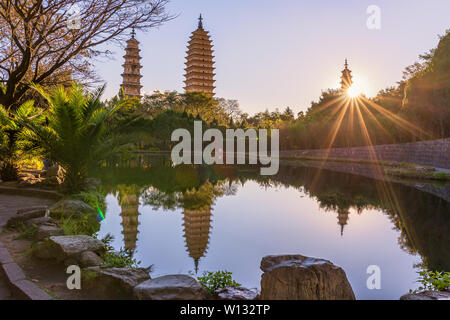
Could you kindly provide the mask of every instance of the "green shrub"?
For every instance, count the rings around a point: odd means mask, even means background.
[[[36,231],[36,227],[34,226],[27,226],[22,222],[18,222],[14,227],[19,233],[17,239],[32,240],[34,240],[34,238]]]
[[[70,198],[76,200],[80,200],[91,206],[93,208],[97,210],[101,209],[102,213],[106,211],[106,207],[105,196],[98,192],[92,191],[90,192],[81,192],[77,194],[70,196]]]
[[[96,233],[100,229],[100,225],[98,221],[97,222],[97,217],[93,214],[87,214],[80,216],[75,216],[73,215],[66,218],[63,216],[60,217],[60,225],[63,230],[65,235],[88,235],[90,236]]]
[[[426,290],[437,291],[442,291],[450,288],[450,272],[443,272],[423,270],[418,272],[419,276],[418,282],[422,285],[418,289],[414,291],[410,290],[410,292],[415,293]]]
[[[440,180],[450,180],[450,175],[445,172],[434,172],[433,175],[433,179]]]
[[[215,291],[221,289],[228,287],[238,287],[242,285],[232,279],[232,272],[222,271],[213,272],[205,271],[202,276],[198,278],[199,283],[206,289],[211,296]]]
[[[110,267],[121,268],[138,268],[141,262],[133,258],[133,253],[131,250],[123,249],[121,248],[119,252],[113,251],[109,251],[104,254],[102,258],[103,258],[104,262],[101,266],[112,268]]]
[[[100,239],[105,245],[106,251],[102,257],[104,261],[102,265],[103,267],[128,268],[139,268],[141,263],[141,262],[134,259],[134,252],[131,250],[123,249],[121,248],[119,252],[114,251],[114,249],[111,244],[114,238],[109,232],[106,236]],[[149,273],[153,270],[153,265],[146,268]]]

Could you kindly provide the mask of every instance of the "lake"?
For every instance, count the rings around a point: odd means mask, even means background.
[[[153,265],[152,277],[169,274],[188,273],[200,275],[205,271],[227,270],[233,273],[233,278],[244,286],[259,289],[261,276],[260,263],[263,256],[281,254],[299,254],[329,260],[344,269],[358,299],[397,299],[411,289],[417,289],[417,272],[423,268],[450,271],[450,203],[438,196],[398,183],[386,183],[355,175],[305,167],[282,166],[277,176],[263,178],[255,168],[218,166],[172,166],[162,161],[142,168],[103,169],[97,175],[102,178],[107,207],[99,234],[100,238],[109,233],[114,236],[113,246],[117,249],[124,248],[132,250],[143,267]],[[367,269],[371,264],[381,267],[381,290],[369,290],[365,284],[368,278]]]

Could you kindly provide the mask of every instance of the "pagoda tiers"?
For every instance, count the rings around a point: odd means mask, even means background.
[[[123,79],[123,82],[121,86],[126,97],[137,98],[141,98],[141,87],[140,81],[142,77],[140,73],[141,68],[140,59],[141,59],[140,55],[139,42],[135,38],[135,32],[133,28],[131,39],[127,41],[126,53],[124,57],[125,61],[123,65],[124,71],[122,75]]]
[[[136,247],[137,238],[138,232],[139,220],[139,197],[135,194],[130,194],[121,196],[120,201],[120,205],[122,209],[120,215],[122,218],[122,222],[121,224],[123,229],[122,233],[124,238],[124,245],[125,249],[134,251]]]
[[[211,207],[209,206],[199,210],[190,210],[185,208],[183,212],[184,216],[184,235],[189,256],[194,259],[196,274],[198,271],[198,264],[200,259],[206,254],[209,242],[211,223]]]
[[[338,212],[338,223],[341,227],[341,236],[343,236],[344,228],[348,223],[349,217],[349,213],[350,213],[348,209],[339,209]]]
[[[341,80],[340,85],[341,83],[341,89],[342,91],[346,91],[351,87],[353,83],[352,79],[351,70],[348,69],[348,62],[346,58],[345,60],[345,68],[342,72]]]
[[[205,31],[203,27],[203,20],[200,14],[198,29],[192,33],[188,46],[186,67],[185,82],[185,86],[184,88],[186,92],[203,92],[214,96],[214,85],[215,81],[214,79],[215,73],[214,75],[213,46],[208,31]]]

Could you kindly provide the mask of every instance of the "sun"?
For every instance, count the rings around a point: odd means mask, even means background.
[[[362,93],[362,91],[358,89],[355,85],[352,85],[347,91],[347,95],[351,98],[355,98],[361,95]]]

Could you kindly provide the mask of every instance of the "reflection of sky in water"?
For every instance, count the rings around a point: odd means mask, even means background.
[[[235,280],[244,285],[251,288],[259,287],[261,272],[259,267],[262,256],[273,254],[300,254],[329,260],[344,269],[358,299],[396,299],[417,286],[415,282],[417,275],[413,265],[420,262],[420,257],[408,254],[398,246],[399,231],[395,230],[387,215],[378,210],[365,210],[359,215],[352,209],[342,238],[336,212],[325,212],[314,199],[293,188],[262,188],[257,183],[250,181],[240,188],[236,195],[219,197],[216,201],[212,211],[212,224],[209,245],[206,255],[199,262],[199,275],[205,270],[211,271],[224,270],[231,271]],[[161,209],[155,211],[149,206],[140,206],[139,229],[136,258],[142,262],[142,266],[154,265],[153,277],[167,274],[186,273],[194,270],[194,262],[186,250],[183,228],[182,210],[168,211]],[[107,199],[108,206],[105,220],[103,221],[100,236],[110,233],[115,236],[114,246],[119,249],[123,244],[121,209],[117,200],[111,194]],[[368,276],[365,271],[369,265],[377,265],[381,267],[382,277],[382,290],[369,290],[365,287]]]

